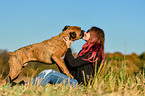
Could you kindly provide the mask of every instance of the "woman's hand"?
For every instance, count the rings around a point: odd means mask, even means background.
[[[67,48],[70,48],[70,45],[74,42],[71,40],[69,40],[69,37],[65,37],[62,39],[66,42]]]

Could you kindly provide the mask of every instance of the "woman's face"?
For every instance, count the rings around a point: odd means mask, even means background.
[[[88,41],[90,37],[90,32],[84,32],[84,37],[82,39],[86,41]]]

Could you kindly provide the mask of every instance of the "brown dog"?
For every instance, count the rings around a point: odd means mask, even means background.
[[[64,63],[62,59],[61,61],[61,58],[65,53],[67,51],[67,47],[65,41],[64,43],[63,38],[67,36],[71,38],[70,39],[74,41],[79,39],[83,37],[84,30],[83,32],[80,27],[74,26],[65,26],[61,33],[59,35],[55,36],[50,39],[43,41],[43,42],[30,45],[23,47],[13,52],[9,52],[8,54],[12,56],[10,57],[9,62],[9,66],[10,70],[8,75],[3,81],[2,79],[2,84],[6,84],[6,79],[9,75],[13,81],[19,75],[23,68],[21,68],[27,64],[27,62],[34,61],[38,61],[50,64],[51,62],[52,64],[52,60],[56,62],[56,63],[65,74],[70,77],[73,78],[73,77],[69,72]]]

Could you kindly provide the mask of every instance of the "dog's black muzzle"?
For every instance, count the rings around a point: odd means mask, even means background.
[[[81,35],[80,33],[81,39],[84,37],[84,32],[86,31],[82,30],[81,31]]]

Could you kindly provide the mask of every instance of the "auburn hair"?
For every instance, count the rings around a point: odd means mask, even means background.
[[[88,41],[82,46],[82,49],[77,57],[79,57],[87,53],[88,53],[88,57],[89,58],[85,59],[84,58],[82,59],[90,62],[93,62],[93,64],[98,60],[104,60],[105,58],[104,49],[105,35],[103,30],[97,27],[92,27],[87,31],[90,32],[90,37]],[[90,57],[89,54],[91,53],[92,53]]]

